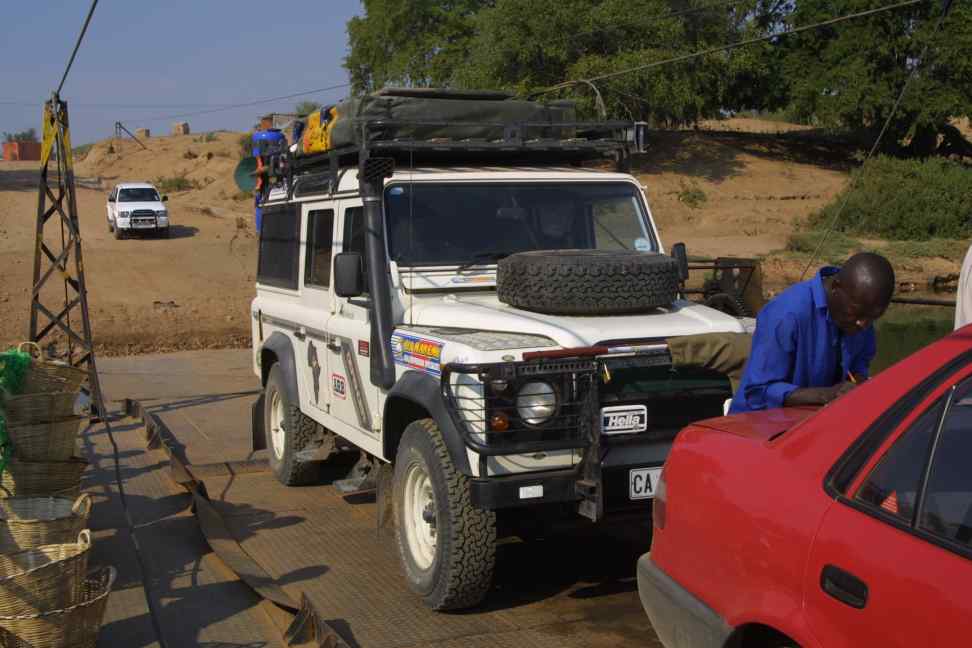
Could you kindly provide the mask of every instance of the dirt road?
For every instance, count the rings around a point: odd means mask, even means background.
[[[256,247],[252,229],[252,210],[247,203],[228,200],[204,213],[191,194],[170,194],[169,208],[173,224],[170,239],[136,238],[116,241],[107,228],[105,202],[107,191],[78,188],[78,203],[94,335],[101,353],[124,354],[181,349],[236,346],[248,344],[248,302],[252,295],[256,260]],[[26,338],[33,257],[33,245],[37,204],[37,164],[0,161],[0,296],[0,347]],[[243,218],[248,229],[237,228],[237,218]]]

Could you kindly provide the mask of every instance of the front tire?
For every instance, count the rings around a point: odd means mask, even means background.
[[[116,225],[114,228],[114,237],[116,240],[120,240],[124,238],[124,234],[123,230]]]
[[[496,520],[494,511],[473,508],[470,500],[468,479],[456,470],[437,425],[432,419],[422,419],[407,425],[397,454],[394,469],[394,489],[395,535],[407,582],[410,588],[422,597],[425,604],[433,610],[453,610],[474,606],[484,599],[491,585],[495,562]]]
[[[279,482],[288,486],[306,485],[314,482],[318,476],[318,463],[311,461],[300,461],[296,454],[311,445],[317,431],[317,423],[302,413],[299,408],[299,404],[291,403],[286,391],[283,372],[278,363],[274,364],[270,370],[265,390],[264,409],[264,426],[271,470]]]

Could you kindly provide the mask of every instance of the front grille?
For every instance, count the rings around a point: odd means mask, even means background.
[[[136,210],[132,212],[132,217],[148,217],[155,218],[155,211],[151,210]]]

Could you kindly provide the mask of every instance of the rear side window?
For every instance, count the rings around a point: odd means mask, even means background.
[[[919,520],[920,528],[949,542],[972,548],[972,381],[967,380],[956,389],[943,421],[930,468]]]
[[[305,284],[321,287],[328,287],[330,283],[330,277],[333,242],[333,228],[334,214],[333,210],[315,210],[308,213],[307,228],[307,241],[305,267]]]
[[[870,474],[857,493],[856,500],[894,516],[911,525],[914,516],[917,500],[933,440],[938,427],[944,405],[944,398],[930,408],[913,423],[910,428],[901,435]]]
[[[259,250],[258,272],[257,281],[261,284],[293,290],[298,288],[300,230],[299,205],[281,205],[263,208]]]

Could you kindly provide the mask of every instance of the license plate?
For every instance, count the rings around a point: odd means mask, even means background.
[[[601,408],[602,433],[606,435],[623,434],[644,432],[647,428],[647,409],[645,405],[621,405]]]
[[[629,472],[629,495],[631,500],[650,499],[654,497],[657,484],[662,472],[661,466],[654,468],[643,468],[631,469]]]
[[[155,228],[155,222],[151,220],[145,220],[143,221],[134,221],[134,227],[139,228]]]

